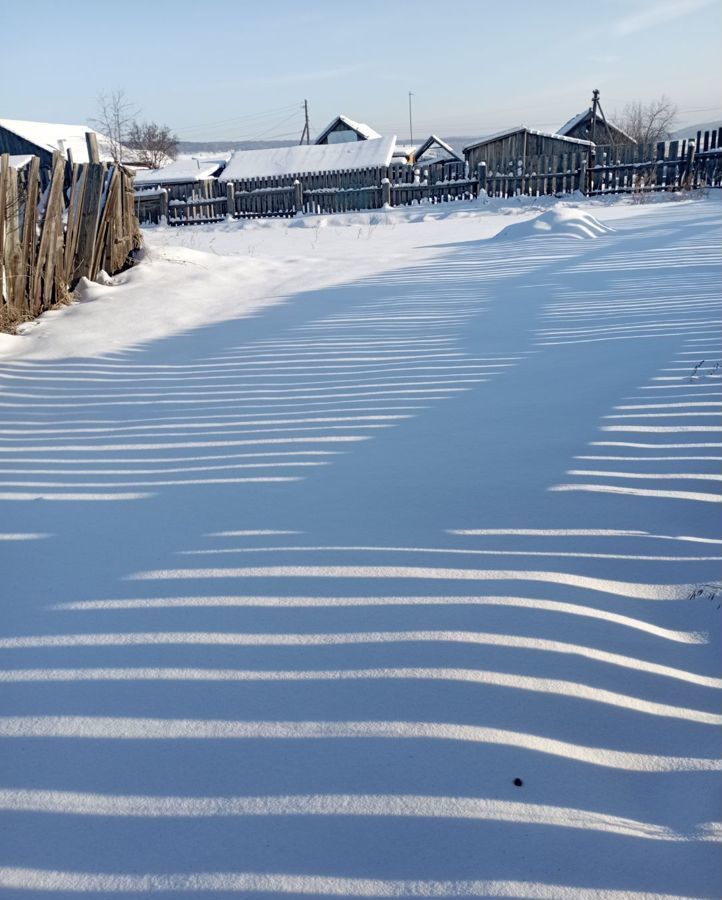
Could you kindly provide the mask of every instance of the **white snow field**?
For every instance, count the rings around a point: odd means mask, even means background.
[[[652,203],[454,204],[369,214],[148,231],[143,264],[104,285],[85,285],[80,303],[48,315],[0,345],[0,554],[0,894],[13,898],[274,896],[594,898],[719,897],[720,665],[721,251],[719,199]]]

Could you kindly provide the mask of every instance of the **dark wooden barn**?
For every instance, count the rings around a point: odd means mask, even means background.
[[[479,163],[486,162],[488,171],[508,172],[512,168],[524,169],[529,158],[544,156],[550,157],[586,152],[594,146],[591,142],[535,130],[520,126],[487,137],[464,148],[464,156],[471,172],[475,171]]]
[[[598,114],[594,122],[592,108],[589,108],[568,121],[559,129],[558,133],[563,136],[585,140],[592,140],[597,147],[624,146],[637,144],[635,140],[618,126],[611,122],[605,120]]]
[[[75,163],[85,163],[89,162],[85,136],[86,132],[94,132],[97,138],[101,161],[111,161],[112,155],[109,140],[88,126],[0,119],[0,153],[7,153],[11,155],[32,155],[40,157],[40,169],[47,169],[51,167],[53,153],[58,151],[67,159],[70,153]]]

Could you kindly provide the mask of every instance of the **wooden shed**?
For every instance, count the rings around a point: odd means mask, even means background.
[[[585,140],[593,140],[597,147],[633,145],[637,143],[633,138],[612,122],[607,121],[598,115],[593,123],[593,110],[591,107],[572,118],[559,129],[558,134],[563,136]]]
[[[485,162],[489,171],[507,172],[512,166],[524,170],[528,158],[543,156],[553,157],[565,154],[577,154],[590,150],[594,145],[588,141],[530,129],[523,126],[519,126],[487,137],[464,148],[464,156],[471,172],[475,171],[479,163]]]
[[[338,115],[322,132],[313,143],[317,145],[360,141],[377,139],[382,136],[368,125],[354,121],[343,115]]]
[[[88,126],[0,119],[0,153],[7,153],[11,155],[32,155],[40,157],[40,169],[47,169],[51,167],[53,153],[57,151],[66,159],[71,155],[74,163],[89,163],[85,133],[90,132],[96,133],[101,161],[112,161],[111,143],[109,139]]]

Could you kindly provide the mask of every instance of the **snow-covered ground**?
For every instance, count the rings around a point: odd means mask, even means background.
[[[2,581],[0,633],[0,892],[10,897],[164,896],[452,896],[564,898],[720,897],[719,867],[720,580],[720,203],[709,199],[655,203],[459,204],[367,214],[149,231],[143,264],[104,285],[85,285],[80,303],[47,315],[0,343],[0,466]]]

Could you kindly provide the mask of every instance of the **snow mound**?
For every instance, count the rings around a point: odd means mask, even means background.
[[[601,223],[593,216],[576,208],[555,208],[542,213],[531,220],[511,224],[498,233],[496,239],[507,240],[515,240],[531,237],[551,236],[558,237],[569,237],[582,240],[593,239],[614,230]]]

